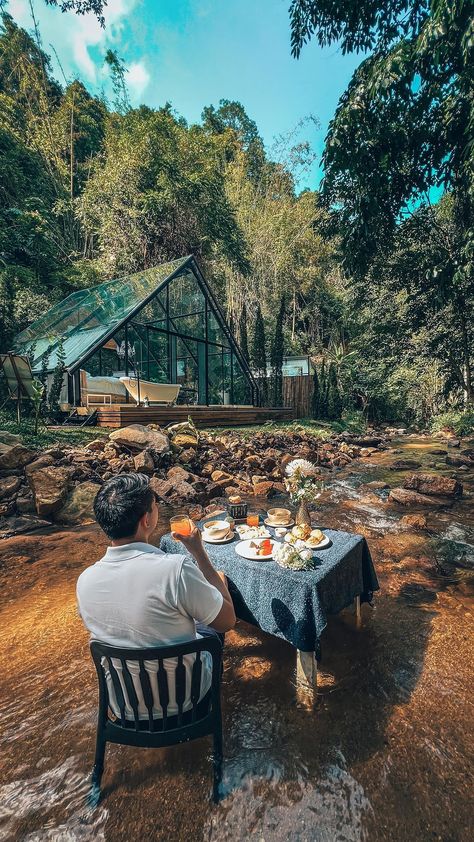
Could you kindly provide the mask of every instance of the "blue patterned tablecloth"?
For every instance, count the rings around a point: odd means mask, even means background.
[[[373,592],[380,588],[365,537],[347,532],[324,529],[324,533],[331,539],[331,547],[315,552],[314,569],[306,571],[292,571],[281,567],[274,561],[254,561],[244,559],[235,553],[235,545],[239,539],[227,544],[217,545],[206,544],[206,549],[215,567],[227,575],[237,617],[289,642],[302,651],[319,651],[319,638],[327,624],[327,615],[336,614],[353,602],[359,594],[362,602],[371,601]],[[173,540],[169,533],[161,539],[160,548],[167,552],[186,552],[181,544]]]

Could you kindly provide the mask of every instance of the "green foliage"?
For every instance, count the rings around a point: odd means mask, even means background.
[[[311,414],[312,418],[316,420],[322,418],[321,411],[321,392],[320,383],[316,367],[314,367],[313,380],[313,387],[311,409]]]
[[[34,409],[34,435],[37,436],[38,434],[38,426],[43,402],[44,388],[42,382],[38,379],[34,378],[32,381],[32,386],[33,394],[32,401]]]
[[[268,401],[267,365],[266,356],[266,351],[265,328],[260,305],[258,305],[256,313],[255,326],[252,339],[251,354],[251,363],[260,391],[261,404],[265,406]]]
[[[281,298],[280,306],[277,317],[270,355],[270,361],[272,372],[272,398],[274,406],[281,406],[283,399],[282,389],[283,383],[283,377],[282,373],[284,354],[284,324],[286,308],[286,303],[285,294]]]
[[[328,419],[333,421],[338,419],[341,417],[342,409],[342,402],[338,384],[336,367],[334,363],[331,363],[329,367],[328,376],[327,399],[327,415]]]
[[[239,332],[240,348],[245,359],[249,362],[250,360],[248,342],[248,337],[247,322],[248,320],[247,309],[244,301],[239,319]]]
[[[474,433],[474,410],[462,412],[452,410],[433,417],[431,423],[431,432],[436,433],[445,429],[452,430],[457,436],[466,436]]]
[[[53,417],[58,415],[60,409],[59,404],[60,396],[63,384],[65,369],[65,358],[64,341],[61,336],[57,342],[56,351],[57,362],[54,371],[52,383],[48,397],[49,408]]]
[[[107,437],[108,433],[107,429],[97,428],[82,429],[72,428],[62,428],[51,430],[40,426],[37,434],[35,434],[35,417],[22,417],[20,426],[18,426],[15,414],[4,407],[0,412],[0,429],[20,436],[22,441],[25,445],[34,449],[39,449],[63,444],[80,444],[101,437]],[[24,411],[28,405],[25,401],[23,408]]]

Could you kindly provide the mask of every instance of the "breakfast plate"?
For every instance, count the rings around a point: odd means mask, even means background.
[[[269,543],[271,546],[271,552],[266,555],[258,555],[258,547],[267,539],[260,539],[252,540],[248,540],[240,541],[235,548],[236,553],[242,557],[250,560],[263,561],[267,561],[272,559],[274,550],[278,545],[276,541],[269,539]],[[250,546],[253,544],[258,546]]]
[[[295,521],[293,520],[288,520],[290,521],[284,523],[282,522],[277,523],[273,522],[271,522],[268,518],[264,520],[265,524],[273,528],[290,528],[295,525]]]
[[[225,544],[229,543],[234,540],[235,536],[235,532],[232,531],[222,538],[217,538],[206,535],[204,531],[202,533],[202,538],[206,543],[215,544]]]
[[[240,524],[236,526],[237,532],[242,540],[251,539],[251,540],[259,538],[269,538],[270,534],[268,530],[265,526],[251,527],[246,524]]]
[[[291,544],[295,544],[297,542],[301,543],[305,548],[313,550],[318,550],[326,548],[332,544],[330,540],[325,534],[323,539],[317,544],[312,543],[307,540],[303,541],[294,537],[291,533],[287,533],[284,537],[284,541]]]

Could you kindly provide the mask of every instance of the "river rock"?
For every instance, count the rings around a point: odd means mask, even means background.
[[[95,520],[93,509],[93,504],[100,487],[97,483],[87,481],[77,486],[70,491],[67,496],[64,505],[53,516],[54,521],[64,525],[73,526],[77,524],[84,524],[94,522]]]
[[[155,466],[153,458],[149,450],[144,450],[138,454],[134,456],[133,460],[134,466],[135,471],[145,473],[149,473],[151,474],[154,470]]]
[[[70,468],[54,467],[49,466],[39,469],[30,475],[28,480],[33,492],[36,510],[39,515],[48,515],[60,509],[65,501],[74,469]]]
[[[21,514],[29,514],[35,512],[35,507],[34,502],[32,497],[28,496],[18,496],[15,503],[17,511]]]
[[[159,497],[164,500],[168,500],[173,498],[178,499],[184,502],[194,502],[196,499],[196,492],[190,483],[181,479],[172,477],[172,478],[164,480],[157,477],[152,477],[150,481],[150,486]]]
[[[5,444],[0,444],[0,470],[14,469],[25,466],[35,458],[36,453],[23,445],[19,443],[11,445]]]
[[[269,481],[264,481],[254,485],[254,495],[260,497],[270,497],[274,492],[274,483]]]
[[[26,466],[25,471],[27,478],[33,473],[37,470],[46,467],[53,465],[54,463],[52,456],[48,455],[43,455]]]
[[[430,506],[443,505],[451,505],[452,500],[444,498],[423,494],[413,490],[402,488],[392,488],[389,495],[389,500],[402,505],[426,505]]]
[[[406,459],[397,460],[389,466],[389,469],[395,471],[412,470],[416,470],[421,467],[421,463],[417,462],[416,460]]]
[[[170,448],[168,436],[163,433],[140,424],[133,424],[115,431],[109,434],[109,438],[113,443],[130,448],[132,450],[137,450],[141,451],[147,449],[151,450],[160,455],[168,453]]]
[[[106,441],[103,439],[95,439],[85,444],[85,449],[91,451],[95,451],[100,452],[104,450],[106,446]]]
[[[17,517],[13,517],[0,521],[0,538],[7,538],[14,535],[33,531],[51,526],[51,522],[32,516],[21,516]]]
[[[448,439],[448,447],[453,448],[459,448],[461,443],[459,439],[452,438],[454,439]]]
[[[404,525],[409,527],[422,529],[427,526],[427,521],[425,516],[420,514],[413,514],[411,515],[405,515],[402,517],[400,522]]]
[[[423,494],[447,497],[458,497],[463,495],[463,487],[461,483],[454,479],[433,474],[421,473],[423,474],[415,474],[407,478],[403,484],[403,488],[413,490]]]
[[[10,446],[21,443],[21,439],[19,435],[13,434],[8,431],[0,431],[0,444],[2,444]]]
[[[367,483],[366,482],[366,487],[371,489],[380,490],[388,489],[389,488],[389,484],[383,481],[375,480]]]
[[[196,457],[196,450],[191,447],[185,449],[180,453],[178,458],[181,463],[186,464],[193,462]]]
[[[21,485],[21,478],[17,476],[10,476],[0,480],[0,501],[5,501],[11,499],[16,493],[19,489]]]
[[[178,481],[191,481],[191,474],[186,469],[179,465],[175,465],[167,471],[167,476],[169,479],[174,478],[175,482]]]
[[[474,467],[474,460],[467,456],[463,455],[463,452],[452,456],[447,454],[446,458],[446,464],[451,465],[455,467],[461,467],[466,466],[467,468]]]

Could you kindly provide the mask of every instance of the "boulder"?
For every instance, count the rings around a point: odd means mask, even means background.
[[[463,487],[461,483],[454,479],[433,474],[421,473],[423,474],[415,474],[407,478],[403,484],[404,489],[410,489],[425,494],[446,497],[457,497],[462,496],[463,491]]]
[[[7,538],[14,535],[24,533],[51,526],[50,522],[34,516],[22,516],[16,517],[14,516],[0,521],[0,538]]]
[[[421,467],[421,463],[411,459],[400,459],[397,460],[389,466],[390,470],[398,471],[409,470],[416,470]]]
[[[95,439],[85,444],[85,449],[93,452],[96,451],[100,452],[104,450],[106,446],[106,440],[102,439]]]
[[[189,447],[182,451],[178,457],[180,462],[186,464],[191,463],[196,457],[196,451],[193,447]]]
[[[0,501],[5,501],[11,499],[16,493],[19,489],[21,485],[21,478],[17,476],[10,476],[0,480]]]
[[[19,435],[13,434],[8,431],[0,431],[0,444],[2,444],[10,446],[21,443],[21,439]]]
[[[168,479],[174,478],[175,482],[178,481],[189,481],[191,478],[191,474],[185,469],[179,465],[175,465],[168,470],[167,475]]]
[[[33,473],[37,470],[46,467],[50,466],[54,464],[53,458],[49,455],[43,455],[26,466],[25,471],[27,478]]]
[[[70,526],[94,522],[93,504],[100,487],[98,484],[89,481],[81,484],[72,489],[68,494],[64,504],[60,510],[55,513],[53,519],[58,523]]]
[[[153,473],[155,466],[153,458],[149,450],[144,450],[138,454],[134,456],[133,460],[134,466],[135,471],[145,473]]]
[[[467,468],[474,467],[474,459],[470,458],[470,456],[465,456],[462,452],[454,456],[446,455],[446,464],[451,465],[455,467],[461,467],[466,466]]]
[[[254,485],[254,495],[261,497],[267,497],[271,496],[274,490],[274,483],[269,481],[264,481]]]
[[[172,478],[164,480],[157,477],[152,477],[150,481],[150,485],[153,490],[161,499],[166,500],[174,499],[182,501],[191,502],[195,501],[196,497],[196,492],[190,483],[179,478]]]
[[[135,450],[140,451],[147,449],[151,450],[160,455],[169,452],[170,447],[168,437],[164,433],[139,424],[133,424],[115,431],[109,434],[109,439],[115,444]]]
[[[14,469],[25,466],[35,458],[36,453],[19,443],[10,445],[6,444],[0,444],[0,470]]]
[[[419,493],[413,490],[401,488],[394,488],[390,491],[389,500],[402,505],[421,505],[425,506],[450,505],[453,501],[448,499]]]
[[[71,468],[53,467],[48,467],[40,468],[29,476],[28,480],[33,493],[36,510],[39,515],[48,515],[60,509],[65,501],[70,484],[73,471]]]

